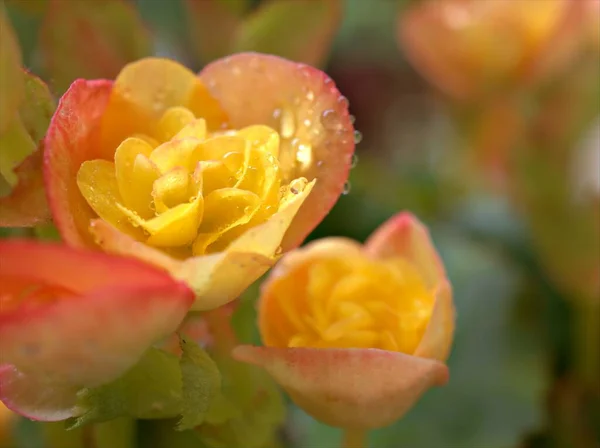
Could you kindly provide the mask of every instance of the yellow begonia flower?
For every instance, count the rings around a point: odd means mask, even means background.
[[[135,257],[160,266],[190,285],[198,297],[193,309],[210,309],[231,301],[278,260],[280,254],[300,243],[329,210],[344,189],[354,148],[353,131],[347,105],[329,78],[316,69],[271,56],[255,54],[241,54],[210,64],[199,77],[174,61],[150,58],[126,65],[115,81],[76,81],[62,99],[48,131],[45,154],[45,175],[48,197],[54,220],[65,241],[70,245],[100,247],[106,251]]]
[[[443,266],[430,241],[426,230],[411,214],[401,213],[384,224],[363,246],[351,240],[340,238],[328,238],[317,241],[284,256],[262,287],[259,305],[259,327],[265,347],[239,346],[233,353],[237,359],[263,366],[286,390],[297,404],[310,414],[329,425],[352,429],[370,429],[389,425],[403,415],[429,387],[446,383],[449,376],[445,362],[449,354],[454,330],[454,310],[450,285],[446,277]]]

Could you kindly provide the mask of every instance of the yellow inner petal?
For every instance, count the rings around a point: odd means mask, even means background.
[[[162,249],[168,253],[191,253],[198,255],[224,250],[249,229],[266,221],[288,200],[282,189],[278,157],[280,139],[278,133],[267,126],[255,125],[241,129],[208,133],[205,118],[195,116],[190,109],[180,106],[166,108],[149,133],[133,133],[115,148],[114,163],[104,160],[87,161],[82,165],[78,174],[79,189],[88,203],[100,217],[143,242]],[[301,189],[307,184],[303,179]],[[289,188],[292,193],[297,190]]]
[[[269,312],[270,320],[275,321],[279,338],[275,345],[285,347],[376,348],[413,354],[418,345],[430,320],[434,302],[434,293],[428,289],[421,275],[411,263],[402,258],[374,260],[362,255],[348,254],[344,256],[326,257],[302,266],[278,279],[270,291]]]

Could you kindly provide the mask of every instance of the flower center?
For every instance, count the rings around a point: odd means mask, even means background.
[[[416,268],[404,259],[373,260],[364,256],[325,258],[300,268],[300,273],[283,277],[273,290],[275,307],[279,309],[280,317],[272,314],[271,319],[275,319],[280,339],[278,345],[284,347],[373,348],[410,353],[414,352],[420,341],[431,316],[435,296],[426,286]]]
[[[205,120],[194,116],[190,110],[176,106],[165,111],[153,135],[135,135],[124,140],[115,151],[114,161],[98,160],[87,161],[82,164],[77,175],[78,187],[89,205],[101,218],[140,241],[167,250],[173,255],[183,257],[220,251],[249,228],[261,224],[277,211],[282,197],[279,163],[279,134],[267,126],[258,125],[211,134],[207,133]]]

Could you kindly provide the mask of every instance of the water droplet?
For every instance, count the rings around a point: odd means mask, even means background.
[[[362,135],[360,131],[356,130],[354,132],[354,142],[355,144],[359,144],[362,140]]]
[[[282,254],[283,250],[282,246],[278,246],[280,247],[276,247],[278,248],[276,249],[274,254],[277,256]]]
[[[279,119],[282,113],[282,109],[280,108],[278,108],[273,111],[272,116],[275,119]]]
[[[302,177],[295,179],[290,183],[289,188],[291,193],[293,194],[297,194],[304,190],[304,189],[308,183],[307,179],[303,177]]]
[[[349,115],[349,120],[351,124],[354,124],[356,120],[356,117],[353,115]]]
[[[345,195],[349,194],[351,190],[351,185],[349,181],[347,181],[344,185],[343,189],[342,194]]]
[[[340,124],[337,112],[333,110],[329,109],[324,111],[321,115],[320,120],[323,127],[328,130],[336,130],[340,129]]]
[[[355,152],[352,156],[351,160],[351,164],[350,166],[351,168],[355,168],[358,163],[358,156]]]
[[[292,110],[288,109],[283,109],[281,114],[280,125],[280,131],[281,137],[286,138],[290,138],[294,135],[295,131],[295,118]]]
[[[338,99],[338,103],[342,108],[347,109],[349,106],[349,102],[347,98],[343,96],[340,96]]]
[[[266,207],[265,208],[265,213],[269,214],[269,215],[274,213],[276,211],[274,206],[270,205]]]
[[[248,214],[252,211],[253,207],[248,205],[244,209],[244,214]]]
[[[303,122],[304,126],[308,128],[309,127],[310,127],[312,123],[310,119],[305,119]]]
[[[314,99],[314,92],[309,90],[306,94],[306,99],[309,101],[313,101]]]
[[[302,142],[298,140],[297,144],[293,146],[297,149],[296,154],[296,159],[300,165],[304,168],[308,167],[311,163],[313,158],[312,144]]]
[[[321,167],[324,163],[324,161],[320,160],[318,162],[317,160],[317,164],[316,162],[317,167]]]

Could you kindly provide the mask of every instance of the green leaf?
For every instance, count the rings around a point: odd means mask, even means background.
[[[205,419],[209,408],[215,397],[220,394],[221,378],[217,366],[207,353],[196,344],[187,340],[180,335],[180,343],[183,354],[180,361],[182,381],[182,401],[181,418],[177,429],[182,430],[190,429],[202,423]]]
[[[3,5],[0,5],[0,135],[5,132],[13,120],[18,107],[24,95],[24,85],[21,73],[21,65],[22,63],[20,50],[17,38],[4,10]]]
[[[232,52],[253,51],[278,55],[296,61],[315,66],[322,66],[328,57],[332,43],[341,22],[342,10],[342,0],[279,0],[267,2],[247,18],[237,33]]]
[[[284,420],[285,408],[282,396],[277,386],[265,372],[257,367],[235,361],[226,353],[216,353],[212,355],[216,361],[222,376],[224,401],[217,400],[214,404],[206,423],[196,429],[203,441],[209,448],[229,448],[235,446],[244,446],[244,448],[262,448],[273,439],[277,430]],[[222,420],[226,417],[228,412],[230,417],[220,423],[218,417]],[[220,415],[214,408],[221,406]]]
[[[56,0],[50,4],[40,32],[40,42],[45,70],[57,90],[61,92],[65,91],[73,80],[80,78],[92,79],[101,78],[114,79],[125,64],[151,54],[151,43],[149,34],[134,8],[122,0],[78,1]]]
[[[78,406],[86,411],[69,423],[71,429],[90,423],[104,422],[123,416],[142,419],[173,418],[181,416],[177,429],[181,431],[195,427],[204,421],[211,405],[220,392],[221,378],[217,366],[207,353],[196,344],[180,336],[180,343],[182,351],[181,358],[173,354],[154,348],[147,351],[137,364],[120,378],[109,384],[91,389],[84,389],[79,395]]]
[[[192,43],[200,60],[205,63],[212,61],[230,54],[234,42],[235,34],[241,25],[242,18],[231,10],[227,2],[216,0],[184,0],[188,15],[189,26]]]
[[[14,170],[31,154],[35,151],[39,143],[44,137],[55,108],[55,101],[45,83],[35,76],[19,68],[19,75],[23,81],[24,91],[24,96],[17,109],[17,113],[13,115],[13,119],[5,130],[0,135],[0,147],[4,148],[0,154],[0,175],[6,180],[9,185],[14,186],[17,182],[17,175]]]
[[[87,423],[107,421],[123,416],[128,416],[136,418],[166,418],[178,416],[181,409],[182,387],[181,372],[177,356],[151,347],[136,365],[120,378],[113,382],[97,388],[83,390],[80,396],[79,406],[86,411],[80,416],[73,420],[70,428],[76,428]]]

